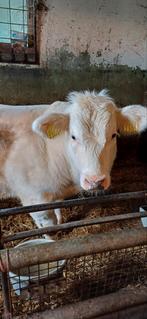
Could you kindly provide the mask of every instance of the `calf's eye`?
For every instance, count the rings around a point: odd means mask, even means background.
[[[112,135],[112,139],[114,139],[117,135],[117,133],[113,133]]]
[[[70,137],[74,140],[76,140],[76,137],[73,135]]]

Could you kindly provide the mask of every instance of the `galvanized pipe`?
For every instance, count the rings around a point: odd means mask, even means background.
[[[107,251],[119,250],[119,249],[132,247],[136,246],[147,245],[147,228],[143,228],[139,229],[119,230],[119,232],[100,233],[72,239],[66,240],[60,240],[56,242],[50,243],[41,244],[34,246],[13,248],[2,250],[0,258],[3,265],[7,265],[5,271],[13,270],[18,269],[22,267],[34,265],[56,260],[67,259],[74,257],[78,257],[95,253],[101,253]]]
[[[118,292],[109,294],[104,296],[98,297],[81,302],[78,302],[64,306],[58,308],[54,310],[50,310],[24,317],[30,319],[83,319],[98,318],[98,316],[104,315],[109,313],[111,315],[112,312],[117,311],[142,304],[147,304],[147,287],[142,288],[138,287],[136,289],[134,288],[131,289],[127,288],[119,290]]]
[[[147,192],[145,191],[140,191],[138,192],[133,192],[123,193],[108,195],[95,196],[86,198],[82,198],[76,199],[52,202],[47,203],[21,207],[11,208],[1,209],[0,212],[0,218],[5,217],[10,215],[25,214],[23,213],[37,212],[50,209],[63,208],[73,207],[75,206],[88,205],[97,204],[97,206],[111,202],[111,203],[115,203],[122,200],[126,200],[139,199],[146,200],[147,198]]]
[[[76,227],[76,228],[101,224],[113,222],[118,222],[127,220],[138,219],[143,217],[147,217],[147,211],[140,213],[140,212],[124,214],[109,216],[100,217],[88,220],[83,220],[71,222],[53,226],[45,227],[40,228],[42,229],[35,229],[27,231],[17,233],[12,235],[2,237],[2,242],[4,243],[8,243],[8,242],[27,238],[29,237],[30,238],[34,236],[38,236],[49,233],[50,234],[54,234],[58,232],[59,231],[67,231],[72,229]]]

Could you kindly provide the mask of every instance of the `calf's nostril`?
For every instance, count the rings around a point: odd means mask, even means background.
[[[89,177],[89,180],[93,182],[98,182],[98,176],[93,176]]]
[[[98,184],[105,180],[105,175],[101,175],[103,176],[93,176],[89,178],[89,182],[93,182],[92,183]]]

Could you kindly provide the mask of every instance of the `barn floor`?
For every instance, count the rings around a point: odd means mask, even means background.
[[[135,191],[142,191],[147,189],[147,163],[143,163],[138,159],[137,152],[138,138],[119,138],[118,145],[118,156],[112,171],[112,185],[109,191],[111,193],[119,193]],[[143,204],[141,200],[133,199],[126,202],[121,202],[116,204],[111,207],[106,205],[99,208],[86,209],[86,207],[75,207],[71,209],[63,209],[62,213],[63,217],[63,222],[68,222],[85,218],[93,218],[99,216],[115,215],[120,214],[133,212],[137,211],[139,206]],[[135,220],[133,221],[125,221],[95,226],[83,227],[65,232],[59,232],[52,238],[56,240],[62,238],[70,238],[85,235],[89,233],[104,232],[121,229],[141,226],[140,220]],[[6,235],[35,228],[35,227],[29,215],[21,216],[4,218],[1,222],[2,233]],[[7,200],[0,201],[0,208],[12,207],[20,205],[20,202],[16,199],[9,199]],[[72,261],[69,267],[70,277],[70,282],[72,279]],[[57,307],[54,304],[54,296],[51,301],[51,308]],[[28,311],[27,301],[24,305],[23,311]],[[87,267],[91,267],[91,261],[88,261]],[[75,292],[82,288],[79,287],[75,287]],[[79,260],[79,270],[81,267],[81,260]],[[9,246],[14,246],[15,243],[12,242]],[[74,301],[79,296],[73,296]],[[60,300],[59,304],[63,304],[63,300]],[[91,194],[84,194],[84,196],[88,196]],[[34,304],[35,310],[38,306]],[[81,193],[77,196],[83,196]],[[84,285],[88,285],[86,281]],[[64,297],[66,296],[66,291]]]

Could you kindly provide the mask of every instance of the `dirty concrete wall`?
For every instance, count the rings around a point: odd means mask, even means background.
[[[79,0],[46,0],[45,3],[48,10],[44,12],[42,20],[43,24],[41,30],[41,41],[40,60],[42,65],[53,66],[57,65],[58,68],[61,64],[64,68],[74,68],[83,63],[82,67],[87,63],[98,65],[127,65],[131,67],[138,67],[142,69],[147,69],[147,0]]]
[[[147,0],[73,0],[44,0],[40,2],[45,3],[46,7],[39,11],[39,19],[41,33],[39,33],[40,43],[40,66],[32,66],[0,65],[0,103],[11,104],[26,104],[49,103],[58,99],[64,99],[68,92],[72,90],[97,89],[108,88],[111,94],[119,105],[124,105],[136,103],[144,103],[144,93],[147,89]]]
[[[9,104],[30,104],[49,103],[59,99],[63,100],[70,91],[75,90],[94,89],[99,90],[103,88],[107,88],[110,90],[110,94],[114,97],[118,105],[124,105],[136,103],[144,103],[144,93],[147,88],[147,74],[139,70],[133,70],[127,67],[114,67],[111,69],[106,69],[95,67],[94,68],[90,67],[82,70],[61,70],[53,70],[42,68],[28,66],[24,67],[13,65],[4,65],[0,67],[0,103]]]

